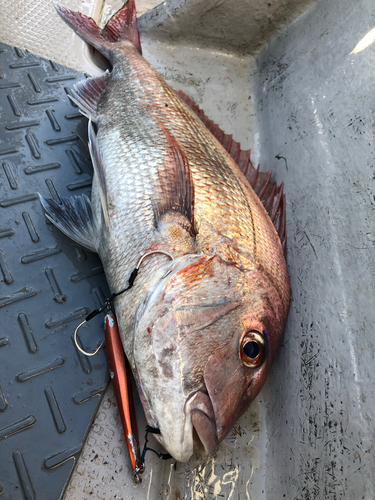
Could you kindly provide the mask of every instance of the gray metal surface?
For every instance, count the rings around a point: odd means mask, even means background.
[[[374,260],[375,223],[374,219],[375,99],[374,71],[375,55],[374,43],[355,55],[352,50],[375,26],[374,3],[364,0],[335,2],[323,0],[299,19],[268,47],[258,60],[257,97],[261,144],[261,163],[275,168],[279,180],[284,178],[287,198],[288,259],[293,296],[284,345],[263,393],[269,402],[266,409],[267,433],[270,438],[266,449],[267,463],[266,483],[267,499],[370,500],[375,499],[375,391],[374,358],[375,351]]]
[[[276,32],[287,26],[311,4],[314,0],[166,0],[161,4],[145,14],[139,22],[140,31],[148,37],[153,37],[155,42],[162,41],[169,44],[213,49],[226,53],[232,53],[243,56],[256,54],[274,37]]]
[[[108,380],[108,372],[104,350],[91,360],[79,353],[72,341],[73,330],[86,314],[99,305],[104,295],[109,293],[98,257],[76,246],[45,220],[37,193],[58,200],[60,196],[89,193],[91,182],[92,170],[88,152],[80,137],[86,138],[87,121],[71,103],[67,96],[70,86],[84,75],[0,43],[0,322],[0,494],[5,500],[58,499],[62,493],[99,404]],[[89,351],[103,338],[103,323],[99,320],[80,330],[81,344]]]
[[[164,499],[215,499],[220,498],[262,500],[374,500],[375,471],[374,422],[374,337],[371,330],[374,319],[374,220],[373,201],[374,129],[374,46],[370,46],[358,54],[350,54],[359,41],[375,26],[373,1],[318,1],[279,36],[277,32],[258,30],[256,11],[273,29],[286,24],[300,12],[301,2],[274,1],[245,3],[169,0],[141,20],[143,53],[171,84],[186,91],[226,131],[252,149],[252,159],[265,169],[273,167],[278,180],[284,180],[287,193],[289,250],[288,261],[292,284],[293,301],[284,342],[272,371],[260,395],[216,454],[204,460],[198,457],[174,470],[173,466],[149,456],[144,484],[139,487],[132,486],[122,433],[112,391],[107,392],[82,451],[65,496],[66,500],[85,500],[89,498]],[[55,22],[56,38],[39,47],[46,54],[61,53],[56,46],[64,38],[64,51],[76,53],[73,40],[58,35],[59,25]],[[241,22],[225,31],[224,7],[241,5]],[[7,26],[22,41],[22,25],[10,16],[0,19],[0,33],[5,34]],[[244,51],[263,50],[257,58],[235,56],[239,43],[246,35],[249,45]],[[283,9],[291,14],[279,24],[272,22],[270,7],[274,13]],[[202,27],[208,27],[212,21],[217,37],[208,41]],[[238,37],[228,54],[226,34]],[[169,7],[186,5],[182,15]],[[39,16],[35,14],[33,30],[37,32]],[[209,9],[199,25],[199,14]],[[89,6],[86,2],[78,7],[83,11]],[[18,10],[26,3],[17,1]],[[33,5],[50,3],[40,0]],[[265,39],[270,45],[260,47]],[[239,18],[234,11],[231,20]]]

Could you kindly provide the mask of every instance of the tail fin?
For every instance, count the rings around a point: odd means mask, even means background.
[[[81,38],[94,47],[106,57],[110,59],[111,53],[113,50],[113,44],[125,40],[129,41],[140,54],[142,53],[141,48],[136,15],[135,0],[130,0],[115,14],[110,18],[104,29],[100,29],[94,20],[78,12],[73,11],[56,2],[54,4],[58,14]]]

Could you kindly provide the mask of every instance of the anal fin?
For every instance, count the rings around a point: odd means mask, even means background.
[[[97,227],[90,200],[86,195],[65,198],[61,198],[61,204],[57,204],[53,199],[45,199],[40,195],[41,203],[46,213],[46,217],[59,229],[71,239],[89,250],[95,252],[97,251],[95,242],[97,230]]]

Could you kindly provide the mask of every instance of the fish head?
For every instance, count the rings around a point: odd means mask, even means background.
[[[143,303],[138,309],[133,350],[136,378],[148,424],[159,429],[161,433],[155,437],[177,461],[186,461],[191,457],[194,447],[206,454],[212,452],[229,431],[234,423],[246,409],[259,392],[269,371],[281,338],[287,312],[283,301],[267,276],[254,269],[242,269],[223,260],[218,256],[194,256],[188,255],[173,263],[173,269],[151,290]]]

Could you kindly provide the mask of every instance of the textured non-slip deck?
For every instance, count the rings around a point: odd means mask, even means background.
[[[85,75],[0,43],[0,497],[8,500],[59,499],[67,483],[77,455],[80,451],[108,380],[108,372],[104,350],[92,359],[80,354],[72,340],[74,329],[91,310],[99,306],[108,291],[101,264],[97,256],[75,245],[46,221],[37,193],[59,202],[60,197],[90,192],[92,168],[85,142],[87,121],[68,98],[71,86]],[[102,318],[80,330],[80,340],[85,349],[92,351],[103,337]]]

